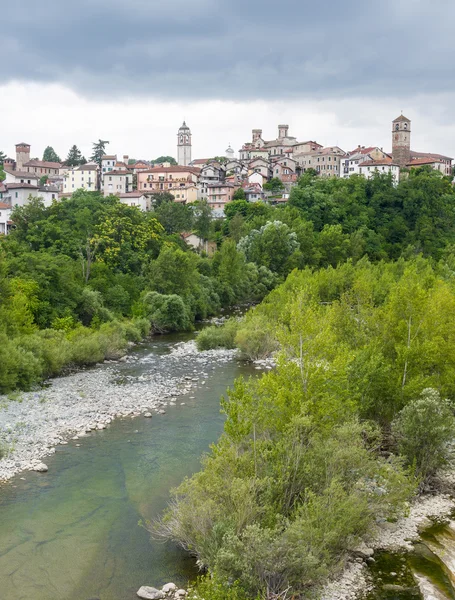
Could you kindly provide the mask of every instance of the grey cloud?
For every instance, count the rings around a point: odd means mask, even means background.
[[[162,98],[191,99],[204,98],[246,99],[315,98],[356,96],[405,95],[428,92],[446,92],[455,90],[455,50],[452,27],[455,17],[455,3],[451,0],[434,0],[431,4],[422,0],[384,0],[380,3],[355,0],[234,0],[223,2],[215,0],[81,0],[76,3],[71,0],[23,0],[9,3],[3,10],[0,50],[2,54],[2,81],[17,80],[62,83],[87,96],[115,97],[146,94]]]

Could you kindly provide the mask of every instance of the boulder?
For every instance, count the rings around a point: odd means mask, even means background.
[[[173,583],[167,583],[162,587],[162,591],[166,594],[168,594],[177,590],[177,586]]]
[[[187,594],[187,593],[184,589],[180,589],[175,592],[175,596],[178,598],[182,598],[186,596]]]
[[[43,463],[40,463],[35,466],[34,466],[33,470],[40,473],[43,473],[48,471],[48,469],[47,465]]]
[[[148,418],[152,418],[152,414],[149,412],[145,412],[144,415],[144,417]]]
[[[160,600],[165,598],[165,594],[161,591],[153,587],[146,586],[142,586],[137,592],[138,597],[144,600]]]

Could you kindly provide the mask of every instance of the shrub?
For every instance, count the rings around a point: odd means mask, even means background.
[[[145,311],[151,323],[153,330],[160,333],[175,331],[187,331],[192,329],[192,323],[187,309],[182,298],[175,294],[167,295],[154,292],[149,292],[143,297],[143,302],[145,306]]]
[[[406,459],[409,465],[414,465],[417,474],[425,483],[441,467],[449,461],[450,449],[449,443],[454,439],[455,419],[452,410],[448,401],[442,398],[437,390],[428,387],[422,393],[420,397],[403,408],[393,423],[392,428],[397,441],[400,452]]]
[[[84,327],[79,327],[70,334],[69,339],[71,343],[71,349],[70,353],[71,361],[77,365],[83,365],[96,363],[104,359],[104,353],[101,346],[99,335]]]
[[[239,329],[235,338],[236,345],[241,350],[242,354],[246,359],[251,360],[263,359],[270,356],[278,348],[278,344],[274,334],[266,318],[255,314],[251,319],[246,321]]]
[[[236,347],[235,340],[236,335],[239,325],[238,321],[231,319],[221,326],[213,326],[203,329],[199,334],[196,340],[197,347],[199,351],[221,348],[231,349]]]

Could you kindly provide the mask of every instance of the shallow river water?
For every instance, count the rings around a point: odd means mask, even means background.
[[[183,478],[199,469],[200,457],[219,436],[222,430],[223,417],[220,413],[219,400],[237,376],[258,373],[253,368],[232,360],[207,366],[208,377],[205,384],[177,399],[177,406],[166,406],[166,414],[147,419],[142,417],[117,420],[106,429],[58,447],[55,454],[45,459],[49,473],[24,472],[0,488],[0,600],[133,600],[140,585],[160,586],[169,581],[184,586],[195,574],[194,562],[171,545],[152,540],[148,531],[138,523],[152,519],[162,511],[169,498],[169,490],[180,483]],[[185,338],[166,336],[137,351],[138,362],[117,366],[123,377],[137,377],[154,369],[161,371],[169,368],[175,376],[194,375],[190,358],[168,362],[166,357],[174,343]]]

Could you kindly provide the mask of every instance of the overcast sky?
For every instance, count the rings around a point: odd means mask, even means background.
[[[265,140],[277,137],[277,123],[289,123],[290,133],[302,141],[309,139],[350,150],[360,144],[391,148],[391,121],[402,112],[412,120],[412,149],[455,155],[455,0],[401,0],[363,1],[251,0],[78,0],[23,0],[2,6],[0,109],[1,113],[0,150],[12,156],[16,142],[30,142],[32,156],[41,156],[45,146],[51,145],[63,159],[74,142],[88,157],[92,142],[99,138],[110,140],[109,152],[148,159],[164,154],[176,155],[176,131],[185,118],[193,133],[193,158],[222,154],[230,142],[236,152],[251,136],[251,128],[262,128]]]

